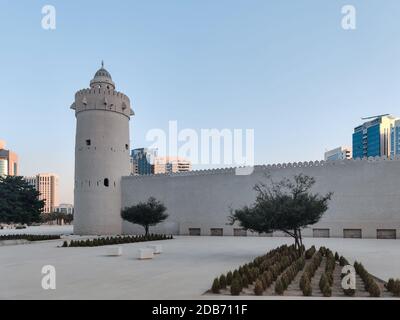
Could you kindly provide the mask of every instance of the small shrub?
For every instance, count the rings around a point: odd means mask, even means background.
[[[225,276],[226,275],[222,274],[219,279],[220,290],[221,289],[225,289],[227,285],[227,281]]]
[[[313,245],[310,249],[306,250],[305,254],[305,258],[307,259],[311,259],[314,254],[315,254],[316,250],[315,246]]]
[[[220,292],[220,286],[218,278],[215,278],[212,285],[212,292],[216,294]]]
[[[347,260],[342,256],[340,256],[339,260],[339,264],[340,266],[344,266],[349,264]]]
[[[325,273],[322,273],[319,283],[319,287],[322,292],[323,292],[324,288],[327,286],[329,286],[327,278]]]
[[[226,279],[227,285],[231,285],[233,279],[233,275],[231,271],[230,270],[227,274]]]
[[[353,297],[355,294],[355,290],[353,289],[343,289],[345,295],[348,296]]]
[[[267,280],[266,279],[264,275],[262,276],[261,276],[260,280],[262,284],[263,288],[263,290],[266,290],[268,286]]]
[[[242,281],[242,287],[244,288],[248,288],[249,284],[248,277],[247,279],[246,275],[244,275],[241,277]]]
[[[335,252],[335,256],[333,257],[335,257],[335,261],[339,261],[339,256],[338,252]]]
[[[400,280],[398,279],[394,282],[393,287],[393,288],[392,292],[394,296],[399,297],[400,297]]]
[[[331,287],[327,284],[323,287],[322,292],[324,297],[331,297],[332,293]]]
[[[255,295],[260,296],[263,294],[264,288],[262,282],[258,279],[255,283],[254,291]]]
[[[306,285],[306,282],[309,281],[309,277],[310,278],[308,273],[306,272],[308,271],[305,271],[302,276],[300,280],[299,285],[300,289],[303,291]]]
[[[254,267],[252,270],[252,278],[251,282],[255,281],[260,275],[260,269],[258,267]],[[249,280],[250,282],[250,279]]]
[[[373,286],[374,281],[370,275],[364,274],[366,275],[362,277],[364,284],[364,286],[365,290],[369,292],[371,287]]]
[[[371,297],[380,297],[381,293],[380,289],[376,282],[374,281],[373,280],[369,287],[369,290],[368,290]]]
[[[281,280],[279,279],[278,279],[275,284],[275,293],[279,295],[282,295],[284,291],[284,287]]]
[[[236,278],[235,277],[232,281],[231,287],[230,290],[231,291],[231,295],[238,296],[242,290],[240,279]]]
[[[66,241],[64,241],[62,247],[68,247],[68,242]]]
[[[263,273],[263,277],[265,281],[266,285],[266,288],[270,286],[271,285],[273,281],[273,277],[270,271],[267,271]]]
[[[326,250],[328,250],[324,247],[320,247],[319,251],[322,256],[325,256],[326,254]]]
[[[288,287],[289,281],[288,277],[286,273],[285,273],[280,277],[280,281],[284,290]]]
[[[252,283],[255,279],[255,273],[254,268],[246,268],[246,272],[245,270],[244,277],[245,275],[249,283]]]
[[[304,296],[312,296],[312,289],[310,281],[307,280],[304,285],[304,287],[302,291]]]
[[[386,288],[389,292],[393,292],[394,287],[395,283],[395,280],[392,278],[391,277],[388,281],[388,282],[385,286]]]
[[[326,273],[325,272],[326,276],[329,286],[332,286],[333,284],[333,280],[334,280],[332,271],[327,272]]]

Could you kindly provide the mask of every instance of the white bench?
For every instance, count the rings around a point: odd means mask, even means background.
[[[153,250],[154,254],[161,254],[162,252],[162,245],[148,245],[148,248],[151,248]]]
[[[107,255],[110,256],[121,256],[122,254],[122,247],[118,246],[119,247],[111,247],[107,248]]]
[[[139,259],[152,259],[154,257],[154,253],[153,249],[147,248],[140,248],[139,251]]]

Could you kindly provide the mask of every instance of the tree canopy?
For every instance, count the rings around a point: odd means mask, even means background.
[[[68,224],[72,223],[73,219],[73,214],[69,214],[60,212],[52,212],[50,213],[42,214],[41,217],[41,221],[45,223],[49,222],[56,221],[57,224],[61,224],[62,220],[63,222]]]
[[[25,181],[22,177],[16,176],[0,176],[0,222],[7,223],[23,223],[30,224],[36,222],[40,222],[40,216],[43,210],[44,205],[44,201],[39,199],[39,192],[32,186]]]
[[[166,209],[164,204],[158,201],[154,197],[150,197],[146,202],[140,202],[134,206],[128,207],[123,209],[121,213],[121,217],[125,220],[135,224],[139,224],[145,228],[145,234],[148,235],[150,226],[153,226],[165,220],[169,215],[165,213]]]
[[[237,221],[242,228],[255,232],[261,233],[265,232],[282,231],[295,239],[295,245],[299,250],[302,246],[302,241],[301,230],[318,222],[321,218],[328,208],[328,202],[331,198],[332,192],[325,195],[313,194],[309,191],[315,183],[315,178],[302,174],[294,176],[293,180],[285,178],[276,183],[271,180],[269,184],[259,183],[254,188],[257,194],[255,204],[232,211],[229,217],[230,224],[234,224]]]

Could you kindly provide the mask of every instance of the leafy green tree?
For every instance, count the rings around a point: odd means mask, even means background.
[[[149,227],[157,224],[165,220],[169,215],[165,213],[166,209],[164,204],[158,201],[154,197],[150,197],[146,202],[140,202],[133,206],[123,209],[121,213],[121,217],[125,220],[132,223],[142,225],[145,229],[145,235],[147,236],[149,232]]]
[[[295,246],[300,252],[303,246],[302,239],[301,230],[318,222],[321,218],[328,208],[328,202],[331,198],[332,192],[322,196],[318,194],[312,194],[310,190],[316,182],[314,178],[303,174],[295,175],[293,180],[285,178],[277,183],[271,180],[269,184],[258,183],[254,188],[257,194],[256,200],[254,204],[250,206],[246,206],[240,209],[232,210],[229,219],[231,225],[238,221],[242,228],[255,232],[261,233],[265,232],[282,231],[295,239]]]
[[[40,222],[40,216],[43,210],[44,204],[44,200],[39,200],[39,192],[34,187],[29,184],[20,176],[0,176],[0,222],[7,223],[19,223],[30,224],[36,222]]]

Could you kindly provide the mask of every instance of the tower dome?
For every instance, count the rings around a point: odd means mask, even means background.
[[[112,78],[110,74],[107,70],[103,67],[99,69],[96,73],[94,77],[94,78],[99,77],[106,77],[110,79],[111,81],[112,79]]]
[[[95,73],[94,77],[90,82],[90,88],[94,88],[115,89],[115,84],[112,80],[111,74],[104,68],[104,63],[102,60],[101,68]]]

